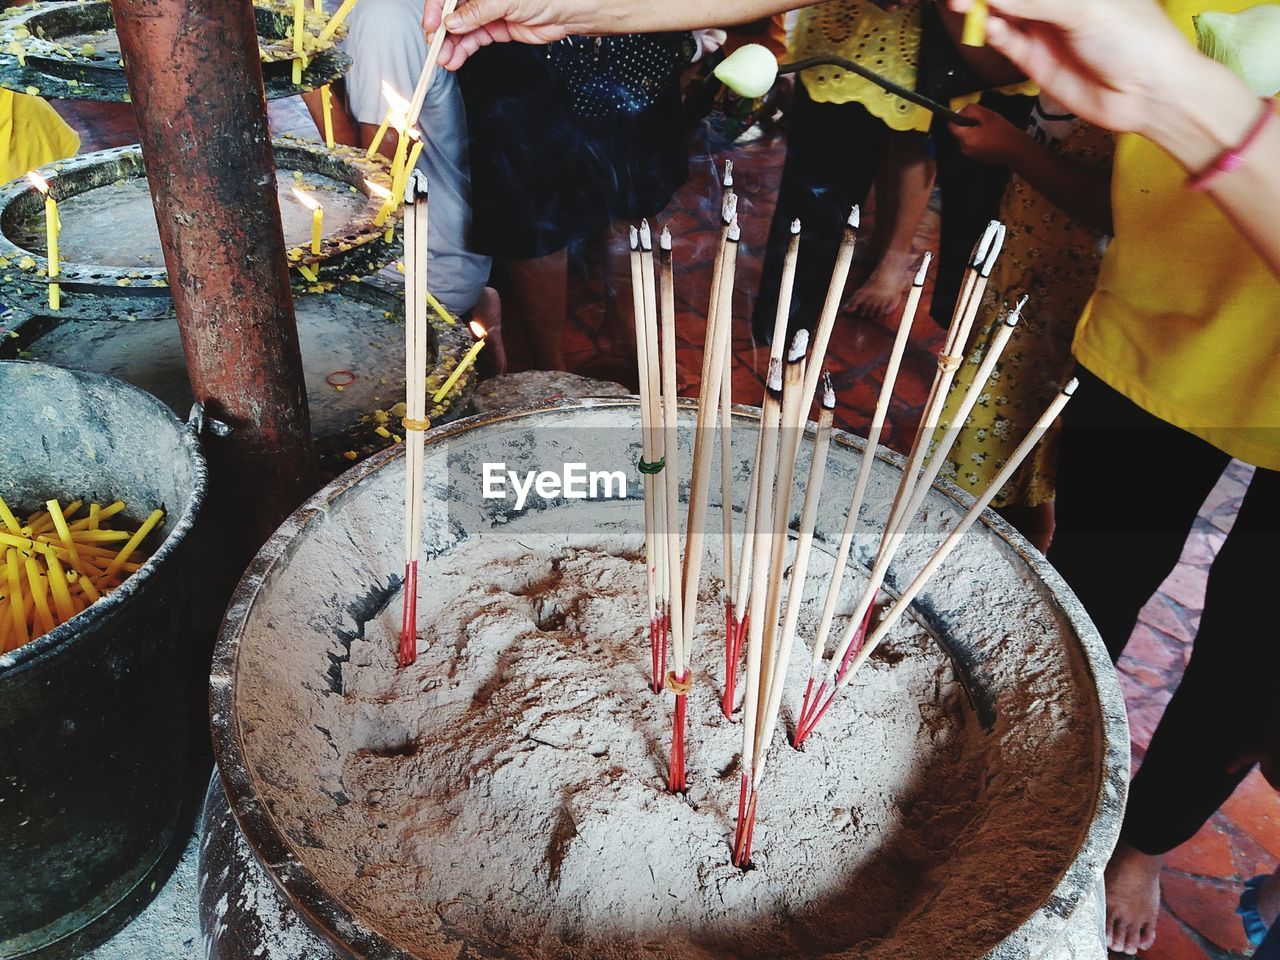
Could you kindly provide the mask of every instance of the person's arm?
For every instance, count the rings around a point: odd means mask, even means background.
[[[1088,169],[1049,150],[995,112],[978,105],[970,105],[960,112],[978,121],[976,126],[952,126],[952,133],[964,155],[980,162],[1008,166],[1071,218],[1107,234],[1113,233],[1110,197],[1110,169]]]
[[[1193,176],[1210,168],[1224,153],[1240,147],[1266,109],[1275,110],[1274,100],[1266,107],[1234,73],[1194,51],[1153,0],[988,0],[991,12],[987,40],[1075,114],[1109,129],[1137,133],[1160,145]],[[1241,156],[1238,168],[1214,177],[1207,191],[1276,274],[1280,272],[1280,118],[1274,118]],[[965,12],[974,0],[947,0],[954,11]]]
[[[450,33],[442,50],[440,64],[456,70],[472,52],[495,42],[550,43],[571,35],[619,34],[685,30],[736,25],[819,2],[812,0],[636,0],[462,0],[446,25]],[[423,25],[429,35],[437,29],[444,0],[426,0]]]

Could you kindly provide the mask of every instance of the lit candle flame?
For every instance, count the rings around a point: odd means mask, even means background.
[[[382,93],[390,108],[391,126],[402,133],[409,124],[409,114],[410,102],[404,98],[385,81],[382,85]]]
[[[295,187],[292,191],[296,198],[309,210],[314,211],[320,207],[320,203],[313,197],[309,194],[302,191]]]
[[[370,195],[384,201],[391,196],[390,190],[372,181],[365,179],[365,185],[368,190]]]
[[[33,184],[40,193],[47,195],[49,192],[49,184],[47,180],[37,173],[33,171],[26,175],[27,179]]]
[[[474,337],[478,340],[483,340],[487,338],[487,330],[481,323],[475,320],[469,322],[469,327]]]

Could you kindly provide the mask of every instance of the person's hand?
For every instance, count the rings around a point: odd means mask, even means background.
[[[1153,0],[989,0],[990,14],[987,31],[987,41],[1076,115],[1114,131],[1146,133],[1153,112],[1184,82],[1200,58]],[[952,11],[967,12],[975,0],[947,0]]]
[[[996,165],[1009,165],[1015,154],[1028,140],[1028,136],[999,114],[978,104],[969,104],[960,111],[961,115],[976,120],[978,124],[971,126],[951,124],[951,132],[964,155],[979,162]]]
[[[439,64],[451,70],[457,70],[468,57],[482,47],[495,42],[520,42],[530,44],[545,44],[557,41],[575,32],[572,27],[577,0],[463,0],[445,25],[448,31],[441,52]],[[443,0],[426,0],[423,21],[424,29],[429,38],[440,25]]]

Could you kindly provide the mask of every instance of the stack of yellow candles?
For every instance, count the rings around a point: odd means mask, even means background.
[[[163,510],[154,510],[136,531],[111,528],[112,519],[122,516],[127,506],[120,500],[105,506],[93,501],[81,517],[86,504],[79,499],[63,507],[57,499],[47,501],[44,510],[34,512],[22,524],[0,497],[0,649],[0,654],[12,650],[55,629],[116,588],[145,562],[148,555],[139,548],[165,516]]]

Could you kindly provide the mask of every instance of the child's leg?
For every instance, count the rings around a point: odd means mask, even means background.
[[[876,234],[878,261],[876,268],[851,300],[855,312],[868,319],[875,319],[895,313],[901,305],[918,265],[911,255],[912,243],[927,208],[935,177],[936,166],[929,152],[927,138],[923,134],[895,132],[890,136],[881,171],[876,180]]]
[[[825,104],[812,102],[798,80],[791,112],[786,161],[770,232],[753,317],[753,333],[761,343],[771,339],[777,308],[778,291],[793,218],[802,221],[802,236],[791,316],[791,327],[814,327],[824,301],[842,232],[852,204],[865,202],[890,131],[888,127],[857,104]]]

